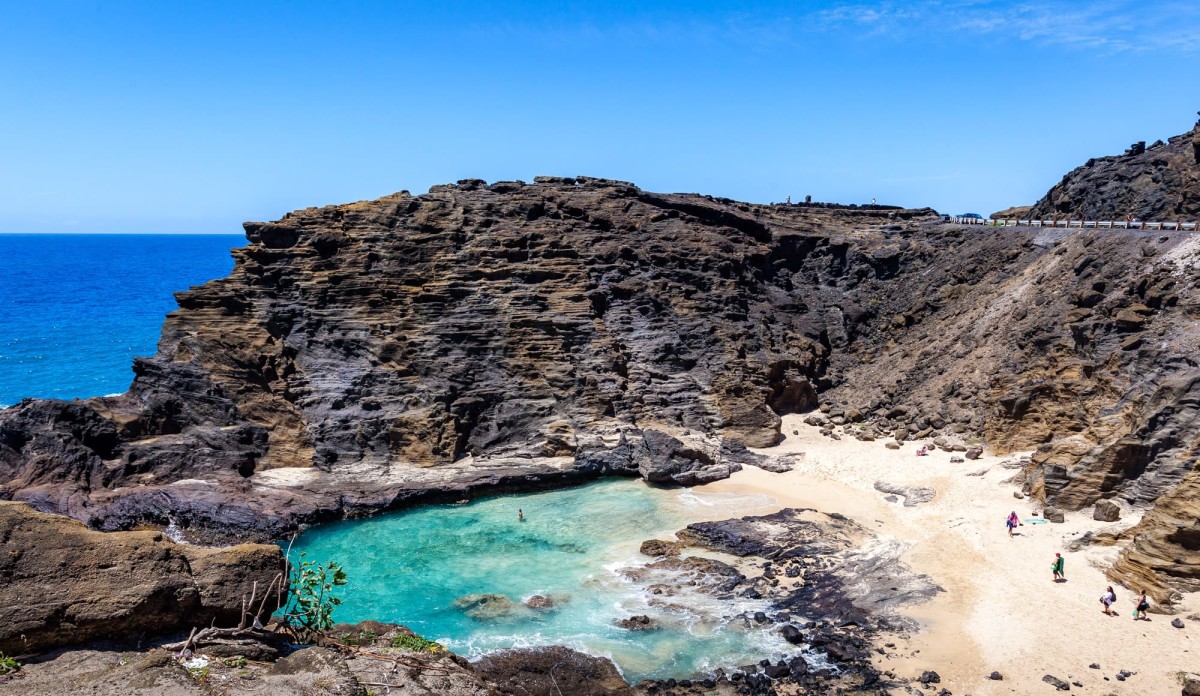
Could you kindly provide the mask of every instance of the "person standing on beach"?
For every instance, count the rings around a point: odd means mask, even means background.
[[[1111,605],[1117,600],[1112,586],[1108,586],[1106,593],[1101,596],[1099,600],[1102,605],[1103,605],[1105,614],[1110,616],[1114,615],[1111,609]]]
[[[1056,558],[1052,565],[1053,575],[1053,580],[1057,583],[1060,579],[1065,581],[1064,568],[1065,559],[1061,555],[1061,553],[1055,553]]]

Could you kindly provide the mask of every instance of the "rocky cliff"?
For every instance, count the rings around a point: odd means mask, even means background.
[[[146,531],[106,534],[86,529],[82,524],[64,517],[34,512],[21,503],[0,502],[0,652],[10,656],[41,652],[49,648],[115,636],[142,637],[218,622],[234,626],[240,621],[243,602],[257,589],[257,597],[267,596],[263,609],[265,616],[275,609],[275,597],[265,591],[285,567],[279,546],[247,544],[220,550],[176,544],[159,532]]]
[[[531,184],[466,180],[428,193],[295,212],[274,223],[250,223],[232,275],[179,295],[180,309],[168,316],[156,356],[136,361],[136,380],[125,396],[76,402],[27,401],[0,413],[0,494],[110,530],[173,519],[197,535],[268,537],[297,525],[432,499],[458,499],[478,489],[528,488],[617,473],[682,484],[710,480],[760,459],[747,449],[779,440],[779,414],[822,407],[827,416],[895,437],[979,438],[997,450],[1035,449],[1025,482],[1032,495],[1075,509],[1106,498],[1149,511],[1117,571],[1151,586],[1160,598],[1198,583],[1196,461],[1200,237],[1182,233],[966,228],[942,223],[931,211],[755,205],[697,195],[657,194],[608,180],[542,178]]]
[[[1124,220],[1128,214],[1145,221],[1195,221],[1200,218],[1200,121],[1192,131],[1147,146],[1144,141],[1135,143],[1122,155],[1094,158],[1064,176],[1026,215],[1035,219],[1065,218],[1095,220]]]

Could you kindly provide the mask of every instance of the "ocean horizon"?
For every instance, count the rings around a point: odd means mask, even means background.
[[[172,294],[229,274],[233,266],[230,250],[246,243],[241,234],[52,233],[0,233],[0,258],[4,258],[4,272],[0,274],[0,407],[10,406],[25,398],[86,398],[124,392],[132,381],[133,357],[154,355],[164,317],[178,306]]]

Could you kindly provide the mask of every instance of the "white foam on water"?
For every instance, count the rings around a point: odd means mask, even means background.
[[[182,530],[177,524],[174,519],[169,518],[169,522],[163,533],[166,536],[174,542],[180,544],[189,544]]]

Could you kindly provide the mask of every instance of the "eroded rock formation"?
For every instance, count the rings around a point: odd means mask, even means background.
[[[975,439],[998,451],[1037,450],[1025,472],[1027,493],[1061,508],[1078,509],[1107,498],[1150,511],[1128,536],[1137,540],[1115,569],[1162,600],[1200,581],[1196,463],[1200,332],[1200,237],[1187,233],[963,227],[942,223],[931,211],[754,205],[696,195],[648,193],[626,183],[585,178],[543,178],[532,184],[467,180],[417,196],[401,193],[375,201],[299,211],[272,223],[251,223],[232,275],[178,295],[180,309],[168,316],[156,356],[137,360],[135,381],[126,395],[76,402],[27,401],[0,413],[0,498],[13,498],[111,530],[175,520],[199,538],[268,538],[311,523],[432,499],[456,500],[482,489],[529,488],[615,474],[683,484],[713,480],[743,465],[775,466],[747,449],[779,440],[779,414],[820,408],[829,423],[852,423],[862,438],[949,438],[962,450]]]
[[[240,619],[243,599],[249,597],[257,581],[259,598],[283,568],[282,552],[278,546],[247,544],[220,550],[176,544],[155,531],[104,533],[89,530],[78,522],[60,516],[35,512],[22,503],[0,502],[0,652],[11,656],[116,636],[146,636],[214,622],[235,626]],[[268,596],[265,611],[272,611],[274,598]]]
[[[1134,143],[1123,155],[1095,158],[1064,176],[1024,217],[1039,219],[1064,218],[1095,220],[1124,220],[1128,214],[1145,221],[1196,221],[1200,216],[1200,123],[1191,131],[1147,146],[1145,142]]]

